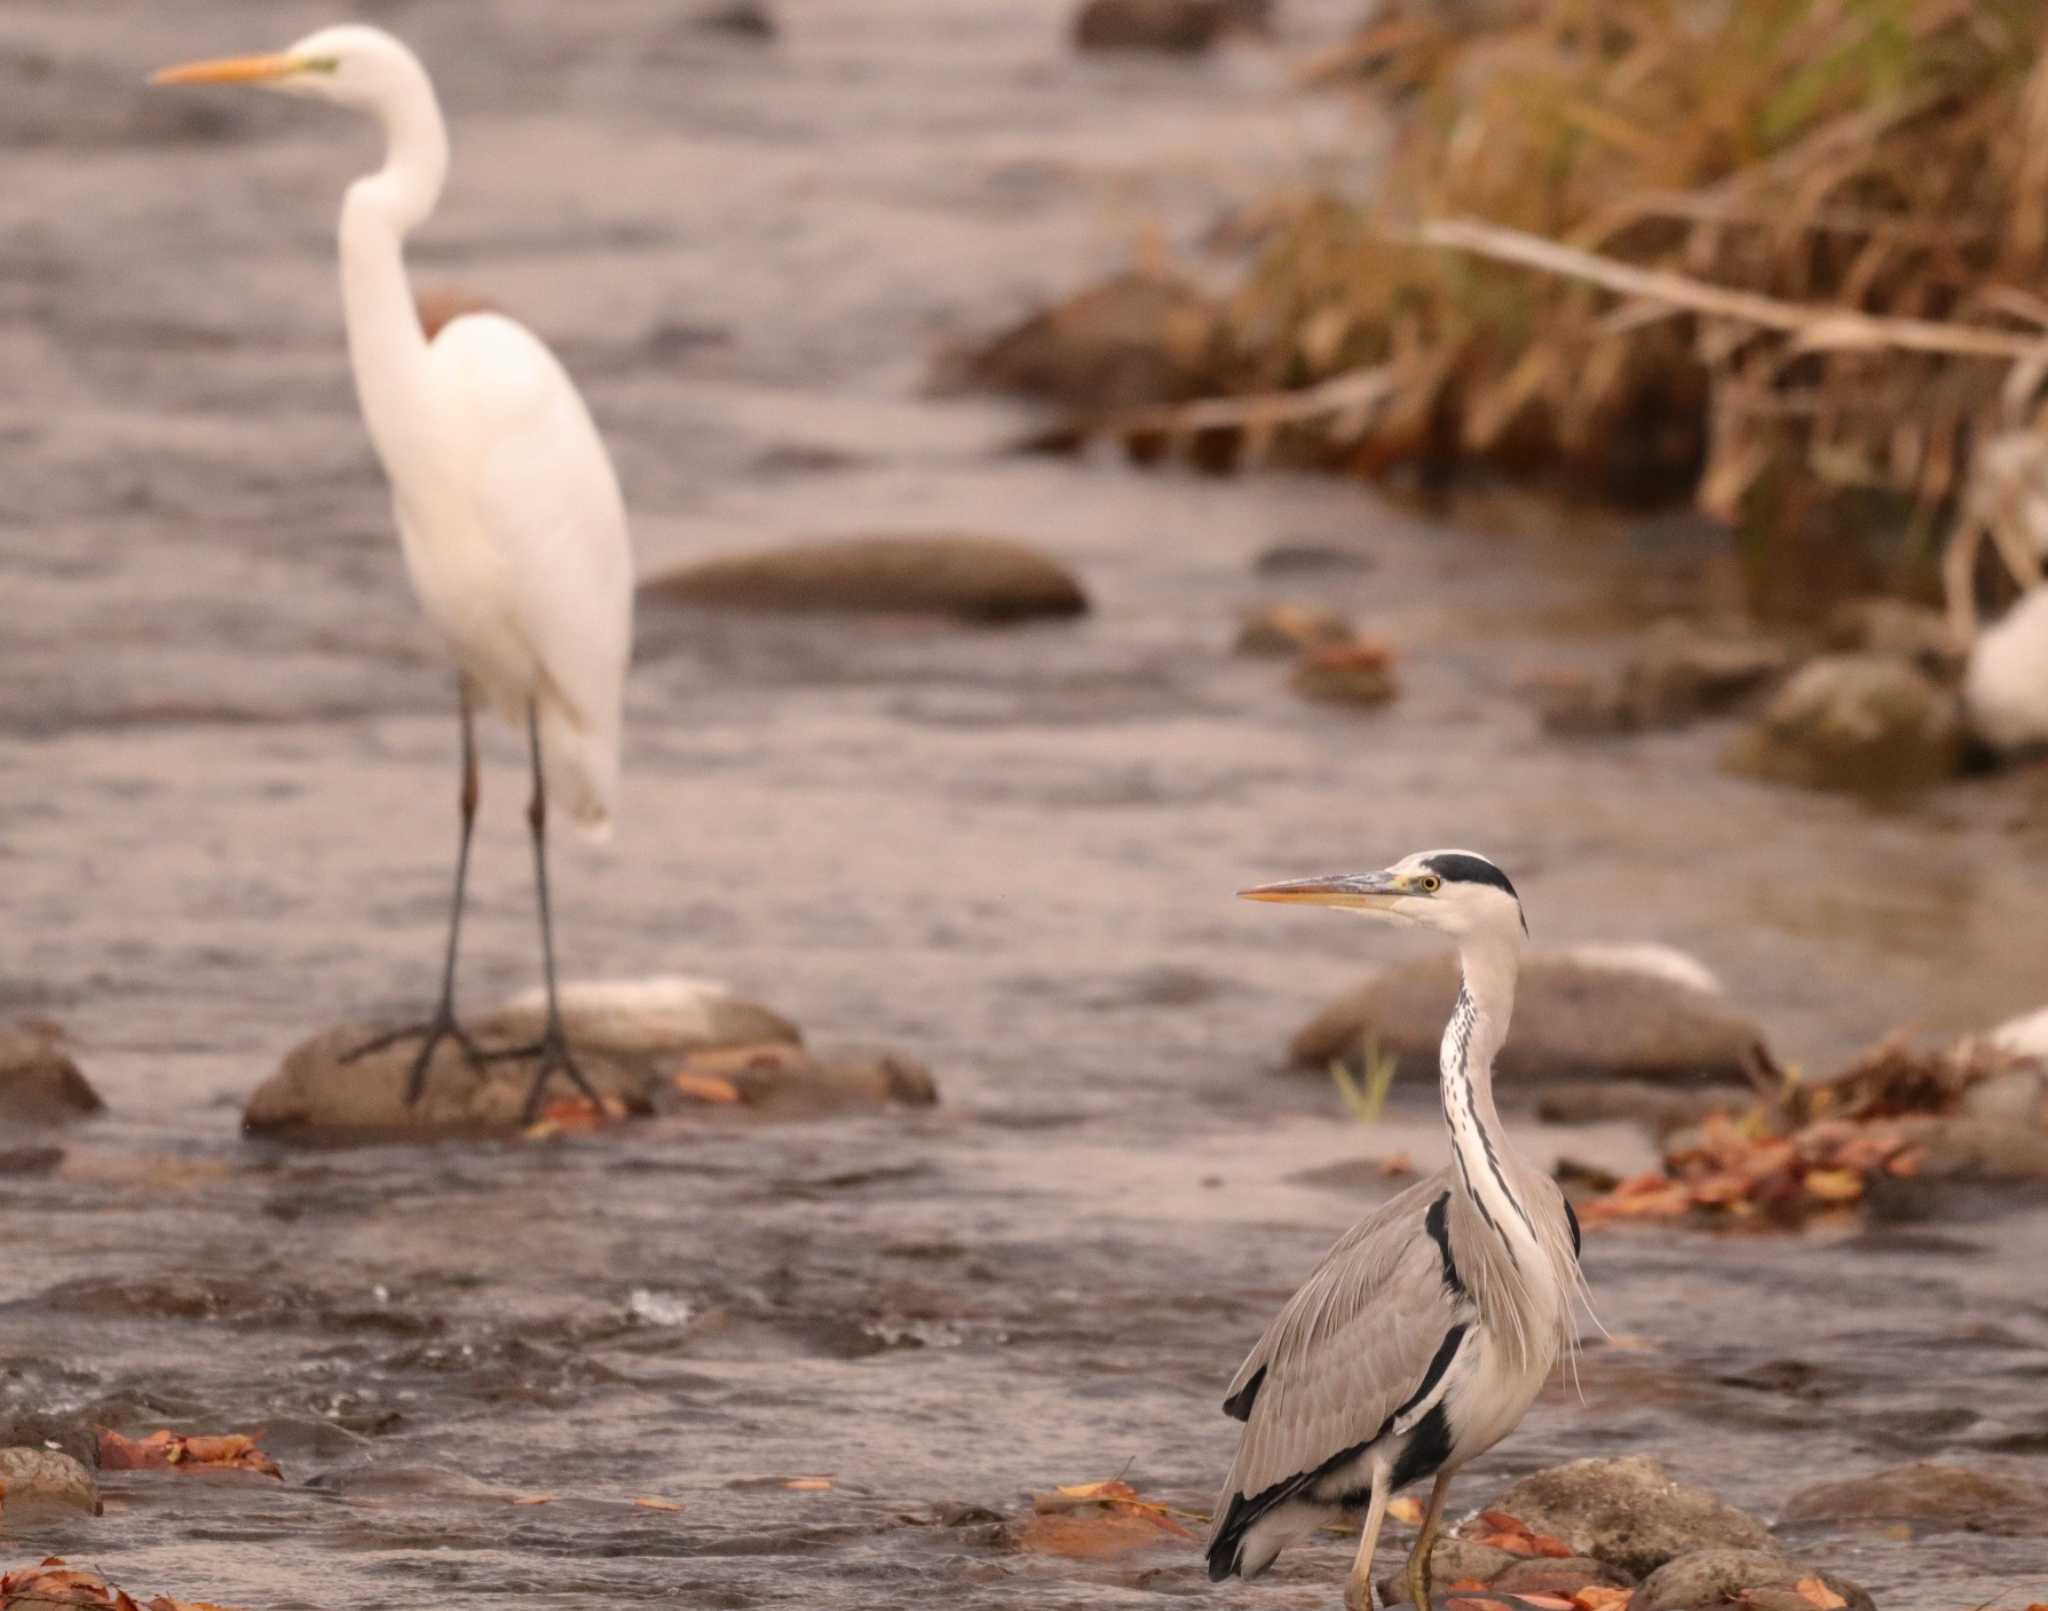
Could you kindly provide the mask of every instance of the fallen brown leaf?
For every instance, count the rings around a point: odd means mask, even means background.
[[[1466,1577],[1454,1581],[1445,1587],[1451,1592],[1458,1592],[1474,1590],[1485,1590],[1488,1586],[1485,1581],[1474,1577]]]
[[[514,1495],[509,1502],[515,1506],[537,1506],[551,1503],[559,1496],[554,1493],[542,1493]]]
[[[737,1104],[743,1101],[742,1092],[730,1081],[718,1076],[693,1072],[686,1069],[672,1075],[672,1085],[681,1094],[694,1100],[718,1104]]]
[[[662,1512],[681,1512],[686,1508],[682,1503],[663,1498],[651,1496],[641,1496],[633,1499],[632,1504],[639,1507]]]
[[[1847,1605],[1847,1601],[1829,1587],[1818,1577],[1805,1577],[1795,1583],[1796,1592],[1821,1611],[1839,1611]]]
[[[1417,1171],[1413,1161],[1406,1152],[1389,1155],[1381,1159],[1378,1166],[1380,1175],[1384,1178],[1400,1178],[1414,1175]]]
[[[1052,1492],[1033,1495],[1033,1513],[1011,1531],[1012,1542],[1021,1550],[1073,1559],[1104,1558],[1148,1547],[1168,1537],[1193,1538],[1163,1504],[1144,1499],[1127,1483],[1115,1480],[1062,1486]]]
[[[1633,1596],[1633,1589],[1600,1585],[1588,1585],[1573,1593],[1572,1602],[1577,1611],[1625,1611]]]
[[[1446,1602],[1447,1611],[1512,1611],[1511,1607],[1498,1599],[1465,1597],[1450,1600]]]
[[[254,1439],[245,1435],[188,1436],[161,1429],[137,1440],[104,1428],[99,1431],[99,1466],[114,1470],[243,1470],[281,1479],[281,1469],[257,1445]]]
[[[1805,1176],[1805,1188],[1810,1195],[1827,1202],[1844,1202],[1859,1198],[1864,1192],[1863,1178],[1851,1168],[1813,1170]]]
[[[1409,1526],[1420,1526],[1424,1518],[1425,1510],[1422,1501],[1412,1496],[1401,1496],[1392,1500],[1387,1507],[1388,1517]]]
[[[1541,1611],[1575,1611],[1573,1601],[1560,1595],[1544,1592],[1527,1592],[1517,1591],[1516,1603],[1522,1607],[1537,1607]]]
[[[111,1586],[97,1573],[68,1567],[61,1557],[47,1557],[36,1566],[0,1575],[0,1607],[24,1607],[47,1605],[67,1605],[94,1608],[98,1611],[233,1611],[210,1602],[188,1602],[157,1595],[142,1608],[129,1594]]]
[[[823,1491],[832,1489],[834,1485],[833,1479],[825,1476],[803,1476],[784,1479],[781,1485],[786,1489],[796,1491]]]
[[[628,1118],[628,1111],[623,1101],[608,1094],[599,1104],[579,1095],[571,1097],[558,1097],[549,1102],[535,1121],[524,1129],[523,1136],[531,1141],[545,1139],[558,1135],[591,1133]]]

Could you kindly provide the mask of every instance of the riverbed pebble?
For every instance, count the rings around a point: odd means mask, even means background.
[[[1908,790],[1939,782],[1955,773],[1961,757],[1961,729],[1955,695],[1903,660],[1868,654],[1828,655],[1807,664],[1775,695],[1757,723],[1724,753],[1724,766],[1739,774],[1813,788],[1879,794]]]
[[[1517,990],[1514,1030],[1497,1063],[1505,1078],[1566,1079],[1621,1077],[1679,1085],[1724,1085],[1742,1080],[1745,1061],[1763,1040],[1763,1030],[1710,985],[1712,976],[1678,953],[1679,968],[1663,961],[1665,947],[1590,947],[1529,954],[1523,962]],[[1398,1057],[1402,1075],[1434,1077],[1442,1030],[1460,986],[1457,959],[1444,954],[1380,969],[1332,1001],[1295,1035],[1289,1049],[1295,1063],[1319,1069],[1369,1043]]]
[[[61,1032],[53,1024],[26,1023],[0,1029],[0,1119],[14,1125],[59,1123],[101,1112],[105,1104],[61,1044]]]
[[[12,1524],[27,1510],[37,1507],[75,1510],[94,1515],[101,1514],[101,1502],[94,1476],[80,1461],[61,1451],[40,1447],[6,1447],[0,1449],[0,1506]]]
[[[1533,1474],[1512,1485],[1488,1507],[1513,1516],[1536,1534],[1560,1539],[1576,1554],[1600,1560],[1638,1577],[1651,1573],[1679,1555],[1711,1547],[1781,1553],[1766,1526],[1704,1489],[1679,1481],[1656,1459],[1643,1455],[1587,1458]]]
[[[1785,1506],[1785,1522],[1899,1520],[1982,1533],[2048,1537],[2048,1485],[2024,1478],[1940,1462],[1914,1462],[1858,1476],[1814,1484],[1796,1493]]]
[[[1718,1547],[1690,1551],[1671,1560],[1647,1576],[1630,1601],[1628,1611],[1712,1611],[1735,1604],[1759,1604],[1752,1596],[1755,1591],[1788,1590],[1797,1595],[1798,1583],[1817,1580],[1840,1597],[1851,1611],[1874,1611],[1870,1595],[1853,1582],[1786,1558],[1780,1551]],[[1815,1601],[1803,1597],[1798,1602],[1810,1611]]]
[[[656,574],[641,585],[645,596],[698,605],[756,610],[864,612],[935,616],[986,624],[1076,616],[1089,608],[1086,594],[1070,570],[1025,544],[1001,538],[951,533],[906,535],[874,534],[800,543],[766,552],[709,558]]]
[[[1209,49],[1230,29],[1262,31],[1269,25],[1273,0],[1086,0],[1076,15],[1073,27],[1074,45],[1083,50],[1145,50],[1187,54]]]
[[[1355,637],[1355,626],[1344,613],[1310,604],[1283,602],[1251,607],[1242,613],[1234,647],[1237,653],[1251,655],[1296,655],[1310,649],[1347,644]]]

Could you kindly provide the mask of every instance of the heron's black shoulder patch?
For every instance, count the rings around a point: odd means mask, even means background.
[[[1570,1201],[1567,1197],[1564,1201],[1564,1208],[1571,1236],[1572,1249],[1575,1259],[1580,1255],[1582,1239],[1580,1222]]]
[[[1267,1372],[1267,1366],[1261,1365],[1241,1390],[1224,1401],[1223,1409],[1226,1414],[1240,1421],[1247,1421]]]
[[[1435,1475],[1449,1457],[1452,1449],[1451,1427],[1443,1404],[1440,1400],[1418,1422],[1396,1461],[1390,1478],[1390,1492],[1419,1479]]]
[[[1466,1296],[1466,1289],[1455,1264],[1449,1238],[1447,1217],[1450,1194],[1447,1190],[1433,1202],[1426,1214],[1425,1225],[1427,1233],[1436,1245],[1440,1255],[1443,1282],[1456,1296]]]
[[[1499,867],[1483,857],[1462,852],[1447,852],[1428,857],[1424,864],[1448,882],[1460,882],[1489,885],[1502,890],[1519,901],[1519,897],[1508,877]]]

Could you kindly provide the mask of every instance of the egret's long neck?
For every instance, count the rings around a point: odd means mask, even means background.
[[[1494,1103],[1491,1065],[1505,1040],[1512,1011],[1518,967],[1517,948],[1512,940],[1487,937],[1469,940],[1462,950],[1463,983],[1440,1050],[1441,1097],[1461,1185],[1485,1225],[1500,1239],[1517,1268],[1531,1268],[1540,1253],[1530,1212],[1512,1190],[1506,1165],[1507,1145]]]
[[[394,479],[403,474],[408,447],[421,439],[425,422],[421,416],[427,348],[404,267],[403,243],[407,234],[430,215],[442,188],[448,165],[447,136],[434,94],[423,70],[414,66],[378,108],[387,139],[387,160],[379,172],[354,182],[347,192],[340,223],[340,265],[348,344],[361,405],[379,456]]]

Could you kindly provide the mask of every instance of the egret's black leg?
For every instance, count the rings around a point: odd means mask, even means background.
[[[487,1053],[490,1060],[531,1056],[538,1060],[524,1112],[524,1122],[530,1123],[538,1116],[547,1080],[553,1072],[562,1071],[583,1095],[601,1108],[602,1101],[570,1054],[560,1015],[552,932],[545,843],[546,799],[537,708],[529,704],[528,721],[533,787],[527,814],[532,836],[543,953],[546,1006],[545,1025],[540,1039],[530,1045]]]
[[[347,1063],[408,1039],[418,1038],[422,1041],[409,1070],[406,1092],[407,1105],[415,1104],[423,1092],[426,1073],[440,1041],[454,1038],[473,1067],[483,1065],[483,1052],[456,1020],[454,1009],[454,985],[466,891],[466,875],[480,790],[471,698],[467,679],[458,679],[462,761],[460,842],[446,945],[441,995],[433,1016],[425,1024],[412,1025],[377,1036],[345,1054],[341,1061]]]

